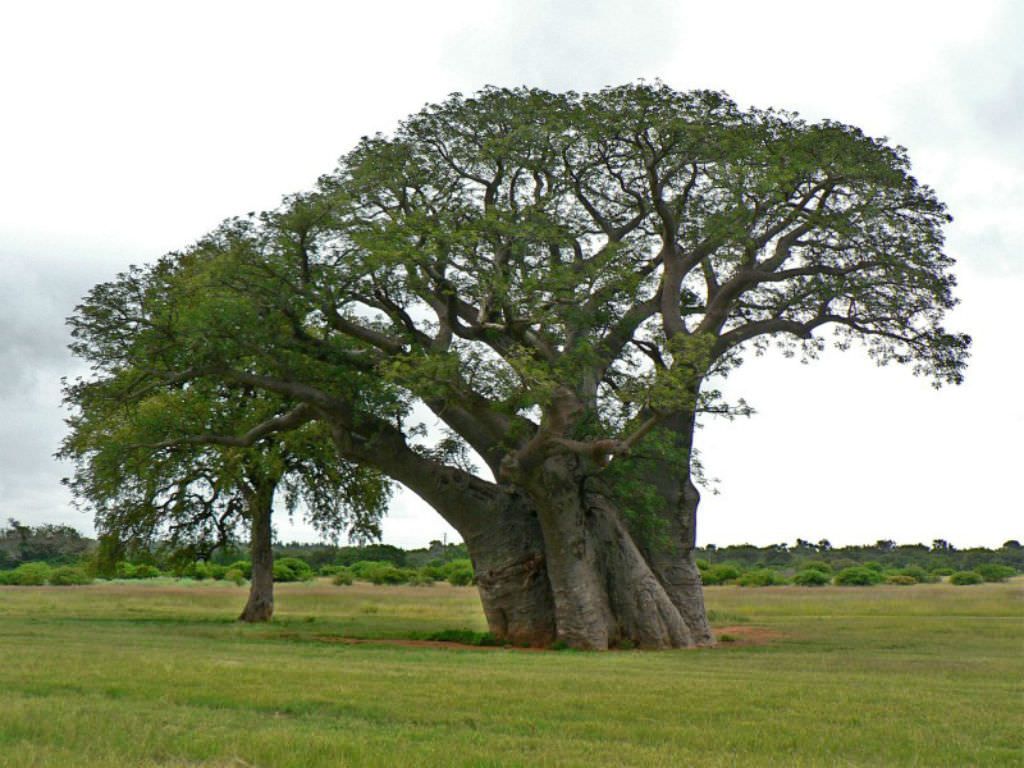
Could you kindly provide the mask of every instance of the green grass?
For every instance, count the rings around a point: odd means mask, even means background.
[[[586,653],[413,647],[371,641],[486,629],[474,590],[439,584],[431,588],[279,584],[278,619],[270,626],[241,626],[232,620],[244,603],[245,589],[222,583],[134,582],[58,588],[0,587],[0,765],[9,768],[32,766],[664,766],[1024,766],[1021,680],[1024,672],[1021,579],[1005,584],[813,589],[712,587],[705,592],[716,623],[737,639],[709,650],[656,653],[632,652]],[[340,642],[341,638],[371,639],[358,645]]]

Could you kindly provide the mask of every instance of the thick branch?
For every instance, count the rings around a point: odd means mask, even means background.
[[[205,433],[154,443],[137,445],[137,446],[156,450],[187,445],[219,445],[233,447],[250,447],[263,438],[280,432],[293,430],[316,417],[314,409],[305,402],[287,413],[265,420],[242,435],[228,435],[212,433]]]

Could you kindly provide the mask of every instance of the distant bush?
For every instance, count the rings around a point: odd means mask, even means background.
[[[930,583],[938,581],[938,577],[932,573],[919,566],[914,565],[899,569],[894,575],[912,578],[916,583]]]
[[[1015,568],[998,564],[989,563],[976,566],[973,571],[977,573],[987,582],[1002,582],[1016,574]]]
[[[708,560],[704,559],[696,559],[695,563],[700,571],[705,571],[710,568],[710,564]]]
[[[874,571],[881,574],[884,570],[884,566],[880,563],[875,561],[867,561],[863,563],[862,562],[861,567]]]
[[[205,561],[197,561],[186,566],[182,571],[181,575],[186,578],[190,578],[197,581],[209,580],[212,576],[209,566]]]
[[[230,581],[238,586],[242,586],[247,580],[242,569],[231,567],[226,572],[224,576],[224,580]]]
[[[793,584],[800,586],[823,586],[829,584],[833,578],[829,574],[815,568],[808,568],[797,573],[793,578]]]
[[[356,577],[378,585],[393,585],[406,583],[412,571],[400,568],[390,561],[362,561],[354,564],[351,568]]]
[[[886,584],[907,586],[919,583],[914,577],[897,573],[886,575],[885,582]]]
[[[329,564],[325,564],[320,567],[318,571],[318,576],[333,576],[344,570],[347,571],[347,567],[343,565]]]
[[[442,581],[446,580],[443,561],[435,560],[420,569],[420,573],[434,581]]]
[[[245,579],[251,579],[252,573],[252,563],[247,560],[241,560],[230,564],[227,567],[228,574],[229,573],[234,570],[240,571]],[[224,578],[230,578],[226,573]]]
[[[227,566],[215,563],[208,563],[207,567],[210,578],[217,580],[224,580],[229,569],[229,566]]]
[[[287,582],[310,581],[315,577],[311,567],[305,561],[298,558],[290,557],[279,558],[274,562],[273,571],[273,579],[277,582]]]
[[[50,574],[48,579],[50,584],[56,586],[86,585],[93,582],[93,578],[88,574],[84,568],[73,566],[61,566],[53,570]]]
[[[337,566],[332,575],[332,583],[339,586],[346,585],[351,585],[354,581],[354,577],[351,571],[347,568],[343,566]]]
[[[147,564],[135,565],[133,578],[138,579],[147,579],[160,577],[162,575],[160,570],[155,566]]]
[[[468,586],[474,582],[475,576],[471,560],[467,559],[457,559],[446,564],[444,568],[445,576],[446,580],[451,584],[457,586]]]
[[[136,565],[126,561],[120,561],[115,564],[114,576],[119,579],[129,579],[127,580],[156,578],[162,575],[159,569],[152,565],[146,564],[140,564]]]
[[[364,574],[375,567],[384,564],[394,564],[389,561],[357,561],[348,566],[349,569],[357,579],[365,580]]]
[[[727,563],[712,565],[708,570],[702,573],[702,580],[705,585],[714,585],[731,583],[740,577],[742,572],[737,566]]]
[[[931,573],[935,576],[942,577],[946,576],[950,576],[955,573],[955,569],[948,567],[940,567],[931,569]]]
[[[49,578],[51,573],[51,567],[45,563],[39,562],[31,562],[20,565],[8,574],[8,584],[18,586],[40,586],[45,584]]]
[[[786,584],[786,579],[773,569],[767,568],[748,571],[741,575],[736,582],[739,586],[748,587],[760,587]]]
[[[853,566],[842,569],[835,577],[833,582],[837,585],[846,586],[862,586],[873,585],[881,582],[883,578],[882,574],[876,570],[860,566]]]
[[[116,563],[114,573],[115,577],[119,579],[131,579],[135,578],[135,567],[132,563],[125,561],[120,561]]]
[[[953,573],[950,577],[950,582],[955,585],[971,585],[983,583],[985,581],[981,574],[975,571],[961,571]]]
[[[406,569],[409,570],[407,581],[408,584],[412,586],[433,586],[435,579],[430,575],[426,573],[425,569],[412,570]]]

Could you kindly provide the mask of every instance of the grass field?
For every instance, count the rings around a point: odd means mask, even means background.
[[[1024,608],[1020,580],[1005,584],[813,589],[712,587],[706,591],[715,626],[734,641],[701,651],[576,653],[418,646],[397,641],[443,629],[485,629],[475,590],[439,585],[429,588],[285,584],[278,587],[278,617],[271,626],[242,626],[232,620],[244,602],[245,590],[220,582],[107,583],[84,587],[0,588],[0,766],[499,766],[1024,766]]]

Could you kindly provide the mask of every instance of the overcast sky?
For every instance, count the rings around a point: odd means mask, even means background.
[[[83,372],[67,353],[64,319],[91,285],[192,241],[229,215],[273,207],[285,193],[306,189],[364,134],[390,131],[401,118],[453,91],[470,92],[486,84],[582,90],[658,77],[674,88],[724,89],[741,104],[797,110],[808,119],[836,118],[908,147],[917,177],[934,187],[957,219],[947,230],[963,301],[949,324],[976,337],[966,385],[937,391],[902,368],[877,369],[858,351],[828,354],[810,366],[775,358],[755,359],[729,379],[727,393],[746,397],[759,413],[749,420],[708,423],[698,443],[719,494],[705,493],[698,530],[699,543],[769,543],[826,538],[839,545],[888,538],[907,543],[943,538],[961,546],[997,546],[1008,538],[1024,538],[1021,435],[1024,431],[1022,301],[1024,278],[1024,4],[1011,2],[693,2],[689,0],[339,3],[335,2],[35,2],[6,4],[0,29],[0,520],[67,523],[91,533],[88,516],[74,510],[59,480],[68,469],[51,459],[63,435],[59,379]],[[400,494],[385,527],[385,542],[416,547],[451,530],[411,494]],[[280,536],[311,538],[305,529],[281,521]]]

